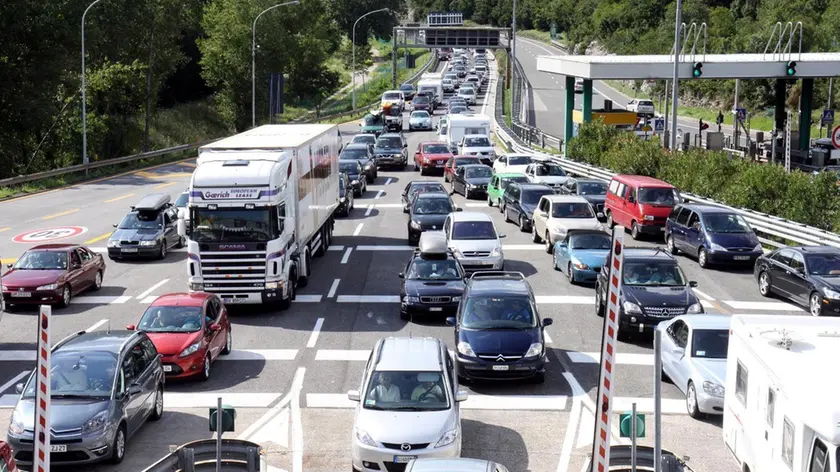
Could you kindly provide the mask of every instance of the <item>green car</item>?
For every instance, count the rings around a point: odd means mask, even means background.
[[[506,187],[513,182],[520,183],[524,183],[529,181],[524,174],[516,173],[500,173],[498,174],[494,174],[487,188],[487,202],[489,207],[499,203]]]
[[[379,112],[365,114],[360,124],[361,129],[360,132],[366,134],[375,134],[377,137],[385,131],[385,120],[383,115]]]

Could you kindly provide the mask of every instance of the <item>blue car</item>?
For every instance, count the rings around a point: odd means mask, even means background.
[[[703,204],[685,204],[675,206],[666,223],[665,238],[668,251],[675,255],[681,251],[690,256],[696,257],[701,268],[707,268],[716,264],[740,264],[753,266],[758,258],[763,255],[762,245],[754,231],[741,216],[729,209]]]
[[[604,232],[595,230],[570,230],[565,238],[556,242],[554,246],[554,269],[566,273],[570,283],[594,283],[610,251],[611,243],[610,235]]]

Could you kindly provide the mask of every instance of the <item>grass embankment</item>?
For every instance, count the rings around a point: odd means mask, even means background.
[[[497,70],[498,80],[503,81],[504,85],[503,96],[503,113],[506,125],[510,128],[512,125],[512,115],[511,111],[512,105],[512,91],[511,84],[506,79],[506,72],[508,65],[508,56],[506,51],[502,49],[496,49],[494,53],[497,66]]]
[[[518,36],[542,42],[549,45],[552,45],[552,41],[550,36],[550,32],[538,30],[517,30],[517,36]],[[564,33],[559,33],[557,41],[564,47],[569,47]]]

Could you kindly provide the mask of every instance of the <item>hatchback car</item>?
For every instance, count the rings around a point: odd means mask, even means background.
[[[118,464],[124,459],[127,443],[147,420],[159,420],[163,414],[164,375],[160,357],[153,343],[145,333],[133,331],[112,331],[77,332],[53,346],[51,357],[51,465],[80,465],[108,460]],[[37,375],[33,373],[25,384],[17,384],[16,389],[21,395],[12,414],[7,439],[15,452],[15,460],[23,467],[32,465]]]
[[[167,194],[150,194],[142,198],[119,223],[113,225],[116,229],[110,236],[107,243],[109,259],[120,259],[132,257],[151,257],[163,259],[167,256],[169,248],[174,247],[179,248],[184,247],[186,239],[177,233],[178,211],[171,202],[171,197]]]
[[[416,149],[413,160],[414,162],[414,170],[419,172],[424,175],[433,170],[439,170],[442,174],[447,161],[453,156],[447,145],[442,142],[421,142]]]
[[[467,103],[471,105],[475,105],[477,100],[477,96],[475,88],[466,87],[464,83],[460,88],[458,92],[458,96],[464,99]]]
[[[510,173],[503,173],[495,172],[487,188],[487,204],[491,207],[498,203],[501,212],[501,203],[503,194],[508,186],[513,183],[525,183],[529,181],[524,174]]]
[[[536,162],[527,166],[523,173],[527,176],[532,183],[539,183],[548,185],[558,190],[569,178],[564,169],[557,164],[549,162]]]
[[[526,154],[504,154],[496,159],[493,164],[493,169],[495,173],[514,173],[523,174],[528,165],[532,163],[531,156]]]
[[[367,189],[367,182],[364,171],[361,164],[355,160],[339,160],[339,172],[348,176],[355,197],[361,197]]]
[[[753,265],[764,252],[757,235],[744,218],[733,211],[722,207],[699,204],[686,204],[675,206],[666,222],[665,233],[666,246],[671,254],[677,254],[681,251],[697,258],[700,266],[706,268],[715,264],[728,263],[737,263]]]
[[[362,167],[363,174],[367,183],[373,183],[378,176],[378,171],[376,161],[369,145],[361,143],[359,144],[349,144],[343,148],[339,156],[339,161],[355,160],[359,162]]]
[[[10,269],[2,277],[2,286],[4,302],[10,307],[16,305],[38,305],[45,304],[65,307],[70,304],[71,298],[79,295],[87,290],[97,290],[101,288],[106,266],[103,257],[84,246],[69,244],[46,244],[34,247],[26,252],[13,264],[9,264]]]
[[[450,182],[458,168],[467,165],[477,165],[482,164],[481,160],[477,157],[465,156],[452,156],[447,162],[444,167],[444,182]]]
[[[556,240],[563,239],[570,230],[595,230],[602,231],[604,228],[592,206],[587,200],[580,196],[560,195],[549,195],[541,198],[534,212],[532,230],[532,241],[536,243],[544,242],[547,253],[551,254]]]
[[[412,112],[409,118],[409,131],[420,130],[433,130],[432,118],[429,112],[425,110],[417,110]]]
[[[199,376],[203,380],[209,380],[211,371],[211,364],[221,355],[228,355],[232,349],[231,324],[225,307],[217,295],[203,292],[176,293],[160,296],[147,308],[137,325],[127,325],[126,330],[138,330],[146,333],[162,356],[163,371],[168,378],[181,378]]]
[[[555,242],[553,261],[554,269],[565,273],[570,283],[595,282],[604,262],[611,249],[611,236],[603,231],[593,230],[569,230],[564,238]]]
[[[444,223],[444,231],[447,237],[448,247],[453,248],[454,253],[467,272],[483,270],[499,271],[504,269],[504,255],[500,239],[507,237],[497,232],[492,219],[488,214],[479,212],[458,212],[449,214]]]
[[[840,284],[837,279],[840,275],[840,249],[828,246],[782,247],[758,258],[754,267],[754,274],[761,295],[767,297],[777,294],[808,307],[811,316],[840,316]]]
[[[415,196],[419,193],[429,192],[442,193],[446,194],[446,191],[440,182],[431,180],[421,180],[419,181],[412,181],[407,184],[402,193],[402,198],[403,212],[407,214]]]
[[[608,185],[605,181],[594,179],[569,178],[563,185],[559,187],[558,193],[562,195],[577,195],[586,199],[598,213],[603,213]]]
[[[355,410],[351,443],[352,467],[359,472],[400,470],[411,460],[428,457],[456,458],[460,456],[462,433],[459,403],[467,399],[467,392],[458,389],[453,363],[445,344],[438,339],[413,337],[405,338],[390,337],[379,340],[372,351],[362,376],[359,390],[348,391],[348,399],[358,403]]]
[[[398,275],[402,281],[400,293],[402,319],[412,319],[413,315],[437,315],[454,314],[460,302],[464,287],[464,270],[451,250],[447,248],[445,235],[440,231],[431,230],[422,233],[419,239],[419,247],[415,249],[404,271]]]
[[[432,111],[432,103],[428,96],[424,95],[419,95],[413,99],[411,103],[411,109],[414,111],[425,111],[431,113]]]
[[[451,181],[451,194],[460,193],[468,200],[474,196],[483,197],[486,195],[487,187],[493,175],[492,168],[483,164],[477,165],[467,165],[457,168]]]

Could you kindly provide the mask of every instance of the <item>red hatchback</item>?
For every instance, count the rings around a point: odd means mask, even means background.
[[[128,330],[140,330],[146,333],[152,341],[160,354],[164,372],[167,378],[183,378],[197,375],[204,380],[210,379],[211,365],[220,355],[230,354],[232,347],[231,326],[227,311],[217,295],[203,292],[167,294],[157,298],[144,313],[138,326],[132,325],[127,326]]]
[[[66,308],[72,298],[87,290],[97,290],[101,288],[106,266],[103,257],[84,246],[69,244],[47,244],[34,247],[23,254],[2,278],[4,300],[9,305],[35,305],[48,304]]]
[[[467,165],[473,165],[482,164],[481,160],[476,157],[458,156],[454,156],[449,159],[444,168],[444,179],[446,182],[450,182],[457,168]]]
[[[421,175],[426,175],[429,171],[436,170],[443,171],[446,163],[453,155],[447,145],[442,142],[421,142],[418,146],[414,156],[414,171],[420,171]]]

